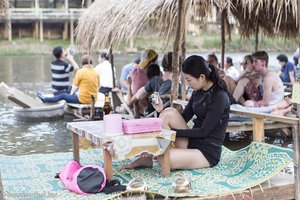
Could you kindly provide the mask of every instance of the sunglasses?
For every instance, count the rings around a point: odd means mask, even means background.
[[[241,62],[241,65],[246,65],[250,62],[243,61],[245,62]]]

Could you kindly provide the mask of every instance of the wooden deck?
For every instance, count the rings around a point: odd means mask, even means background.
[[[0,22],[10,21],[14,22],[18,21],[19,22],[33,22],[42,20],[45,22],[70,22],[71,19],[76,20],[81,16],[85,9],[61,9],[55,8],[57,9],[39,8],[40,9],[32,8],[12,8],[7,11],[7,13],[0,14]]]

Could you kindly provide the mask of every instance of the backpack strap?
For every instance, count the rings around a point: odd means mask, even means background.
[[[107,180],[105,187],[101,192],[104,192],[106,194],[111,194],[111,193],[124,191],[126,190],[126,186],[125,185],[121,185],[119,181],[115,179],[113,180]]]
[[[59,178],[59,174],[61,173],[56,173],[55,177],[53,178]]]

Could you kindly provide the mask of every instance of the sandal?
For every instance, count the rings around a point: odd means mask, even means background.
[[[127,191],[146,191],[148,188],[148,186],[146,182],[141,178],[135,178],[131,180],[128,184],[126,188]]]
[[[176,179],[172,184],[173,189],[174,188],[177,193],[185,193],[189,192],[189,191],[191,188],[191,184],[188,179],[181,174],[179,173],[177,173],[176,175],[175,173]]]

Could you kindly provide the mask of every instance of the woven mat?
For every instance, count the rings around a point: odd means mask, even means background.
[[[155,164],[153,168],[144,168],[132,170],[121,170],[120,167],[131,160],[120,162],[113,162],[114,168],[114,178],[118,179],[124,184],[128,183],[131,178],[138,177],[142,177],[149,184],[148,193],[159,194],[164,196],[181,197],[195,196],[204,197],[216,195],[223,195],[245,190],[263,182],[267,180],[288,165],[293,160],[293,150],[262,143],[253,142],[252,144],[238,151],[231,151],[224,147],[221,161],[216,167],[196,170],[180,170],[173,172],[166,178],[161,177],[159,164]],[[0,167],[2,178],[4,198],[7,199],[102,199],[109,199],[117,196],[120,194],[106,195],[101,193],[95,195],[81,196],[68,191],[63,186],[59,180],[54,178],[55,174],[60,171],[63,167],[72,157],[72,152],[67,153],[39,154],[20,156],[8,156],[0,155]],[[181,173],[190,179],[192,187],[189,193],[175,193],[171,186],[175,173]],[[81,165],[92,164],[98,164],[103,166],[102,151],[98,149],[80,151],[81,161]]]

